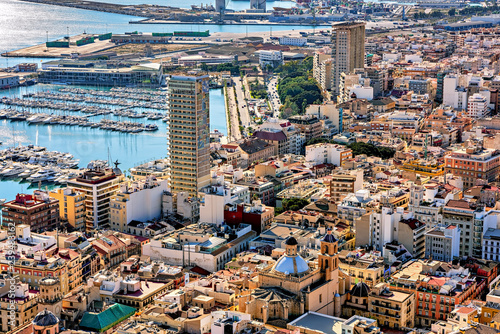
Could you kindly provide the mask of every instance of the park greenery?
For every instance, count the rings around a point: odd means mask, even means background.
[[[320,103],[324,100],[317,82],[312,76],[313,61],[312,57],[308,57],[301,61],[292,61],[279,66],[275,71],[280,77],[278,84],[278,93],[282,106],[280,118],[287,118],[294,115],[299,115],[304,113],[308,105],[315,103]]]
[[[275,214],[277,215],[282,213],[286,211],[296,211],[300,210],[309,204],[309,201],[305,199],[301,198],[290,198],[288,199],[284,199],[282,202],[282,207],[280,208],[276,207],[275,210]]]
[[[224,63],[220,64],[214,65],[201,64],[201,68],[203,71],[218,72],[230,71],[231,75],[240,75],[240,66],[236,64],[230,63]]]

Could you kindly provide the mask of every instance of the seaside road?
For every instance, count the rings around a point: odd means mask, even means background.
[[[237,102],[239,107],[241,121],[243,126],[247,127],[251,125],[250,115],[249,113],[248,104],[243,91],[241,78],[236,76],[232,78],[235,83],[236,93]]]
[[[235,96],[234,95],[234,91],[233,86],[227,86],[226,92],[228,101],[229,112],[230,122],[230,132],[231,136],[228,139],[229,142],[241,139],[242,137],[239,127],[238,114]]]

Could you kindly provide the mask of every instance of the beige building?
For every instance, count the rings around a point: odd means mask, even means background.
[[[364,68],[365,44],[365,22],[350,22],[348,23],[342,23],[333,25],[332,30],[332,56],[333,60],[332,65],[332,100],[335,101],[339,93],[339,88],[342,72],[347,74],[353,72],[355,68]]]
[[[354,193],[362,188],[363,184],[363,170],[359,169],[354,171],[338,172],[333,174],[330,181],[330,199],[335,202],[338,202],[342,200],[349,194]]]
[[[343,316],[348,317],[355,315],[365,316],[377,320],[380,325],[386,327],[393,329],[409,328],[414,327],[415,321],[415,295],[411,292],[391,291],[386,283],[379,283],[371,289],[364,283],[359,283],[349,292],[349,298],[343,307]]]
[[[168,82],[168,88],[170,109],[169,122],[169,156],[171,160],[171,172],[170,183],[171,191],[175,193],[182,191],[188,192],[190,196],[197,196],[198,190],[210,184],[210,156],[209,151],[210,139],[209,90],[209,76],[172,76]]]

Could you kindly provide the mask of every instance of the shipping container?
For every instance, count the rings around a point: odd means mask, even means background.
[[[101,40],[107,40],[112,38],[112,33],[106,33],[108,34],[103,34],[98,36],[98,39]]]
[[[69,47],[69,42],[67,41],[52,41],[50,42],[46,42],[46,47]]]

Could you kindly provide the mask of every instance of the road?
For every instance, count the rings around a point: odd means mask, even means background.
[[[235,84],[236,96],[237,101],[240,113],[241,121],[242,125],[246,127],[250,126],[251,124],[251,120],[248,107],[248,104],[243,91],[241,78],[239,76],[235,76],[232,78]],[[250,89],[247,86],[246,89]]]
[[[277,76],[273,76],[270,80],[267,86],[268,95],[268,99],[271,106],[273,113],[274,118],[279,118],[279,110],[281,106],[281,102],[280,102],[277,90],[277,84],[278,78]]]
[[[234,94],[234,90],[232,86],[227,86],[226,91],[227,89],[227,95],[229,111],[230,121],[231,119],[230,125],[231,129],[228,129],[228,140],[229,142],[241,139],[242,135],[239,128],[238,113],[236,106],[236,103]]]

